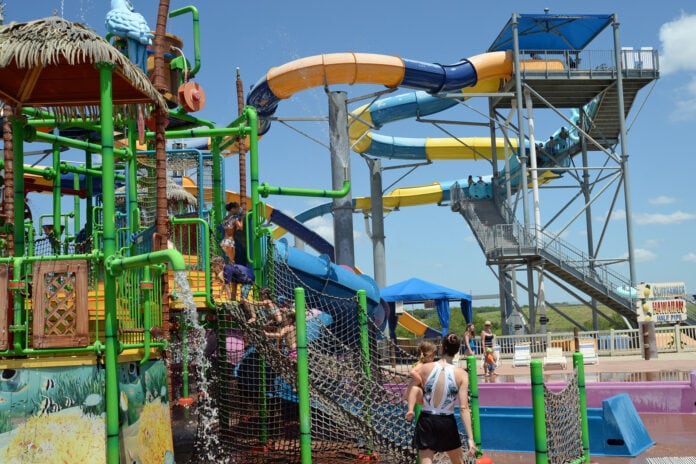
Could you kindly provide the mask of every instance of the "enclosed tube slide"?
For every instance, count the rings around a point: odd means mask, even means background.
[[[288,98],[298,91],[326,85],[347,84],[375,84],[390,87],[403,87],[426,91],[430,94],[455,91],[474,86],[479,82],[509,77],[512,70],[512,55],[510,51],[480,54],[451,65],[445,65],[415,61],[393,56],[363,53],[340,53],[317,55],[299,59],[269,70],[267,74],[257,82],[248,95],[247,103],[256,107],[259,117],[259,136],[268,131],[270,127],[269,117],[275,113],[280,100]],[[450,106],[455,103],[442,99]]]

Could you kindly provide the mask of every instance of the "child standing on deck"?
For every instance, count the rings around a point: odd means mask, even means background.
[[[437,348],[434,343],[427,341],[423,341],[418,346],[419,359],[412,369],[408,372],[411,378],[405,394],[407,401],[407,412],[406,416],[407,420],[411,420],[413,417],[415,404],[422,402],[422,390],[423,380],[417,373],[415,367],[421,364],[435,361],[434,360]]]
[[[496,365],[496,361],[494,352],[492,348],[487,348],[484,360],[484,366],[485,376],[491,376],[496,375],[495,373]]]

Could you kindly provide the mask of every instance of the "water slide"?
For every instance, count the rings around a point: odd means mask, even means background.
[[[439,331],[432,328],[413,316],[405,311],[399,315],[398,322],[404,328],[418,337],[433,338],[440,338],[443,334]]]

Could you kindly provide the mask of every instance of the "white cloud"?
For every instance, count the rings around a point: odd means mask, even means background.
[[[696,219],[696,214],[679,211],[677,211],[670,214],[664,214],[658,213],[654,214],[642,213],[633,215],[633,218],[637,225],[650,225],[657,224],[661,225],[678,224]]]
[[[620,209],[616,209],[612,211],[610,219],[611,221],[624,220],[625,220],[626,217],[625,210]],[[604,216],[604,217],[597,216],[596,219],[598,221],[605,221],[607,212]]]
[[[649,239],[645,241],[645,247],[648,248],[655,248],[659,246],[664,241],[661,239]]]
[[[636,262],[648,262],[653,261],[657,259],[657,255],[651,251],[643,248],[635,248],[634,251],[634,258]],[[625,260],[628,256],[626,253],[623,257]]]
[[[333,216],[329,215],[314,218],[306,222],[305,225],[331,243],[333,243],[334,239]],[[369,239],[363,230],[360,230],[361,225],[357,223],[354,223],[354,242],[362,242]]]
[[[660,58],[660,71],[662,75],[666,75],[679,72],[693,73],[696,69],[696,15],[690,15],[682,13],[682,16],[661,26],[659,35],[662,45],[662,54]],[[672,120],[689,120],[696,117],[696,77],[692,75],[690,81],[680,92],[680,96],[671,115]]]
[[[686,254],[681,258],[682,261],[696,263],[696,253],[690,252]]]
[[[676,202],[676,199],[666,196],[657,196],[659,197],[652,198],[648,200],[649,203],[653,205],[662,205],[671,204]]]
[[[659,36],[662,43],[663,54],[660,58],[660,72],[665,75],[673,72],[684,71],[696,71],[696,15],[691,15],[683,14],[680,18],[663,24],[660,29]]]

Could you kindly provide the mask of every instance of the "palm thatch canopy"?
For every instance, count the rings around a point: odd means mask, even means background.
[[[79,23],[70,22],[55,16],[23,23],[12,23],[0,27],[0,99],[16,106],[45,107],[60,117],[78,117],[94,119],[98,118],[101,93],[99,71],[95,64],[102,62],[114,64],[112,92],[115,113],[124,111],[133,116],[139,104],[147,112],[150,105],[166,108],[166,101],[156,90],[143,72],[103,38]]]

